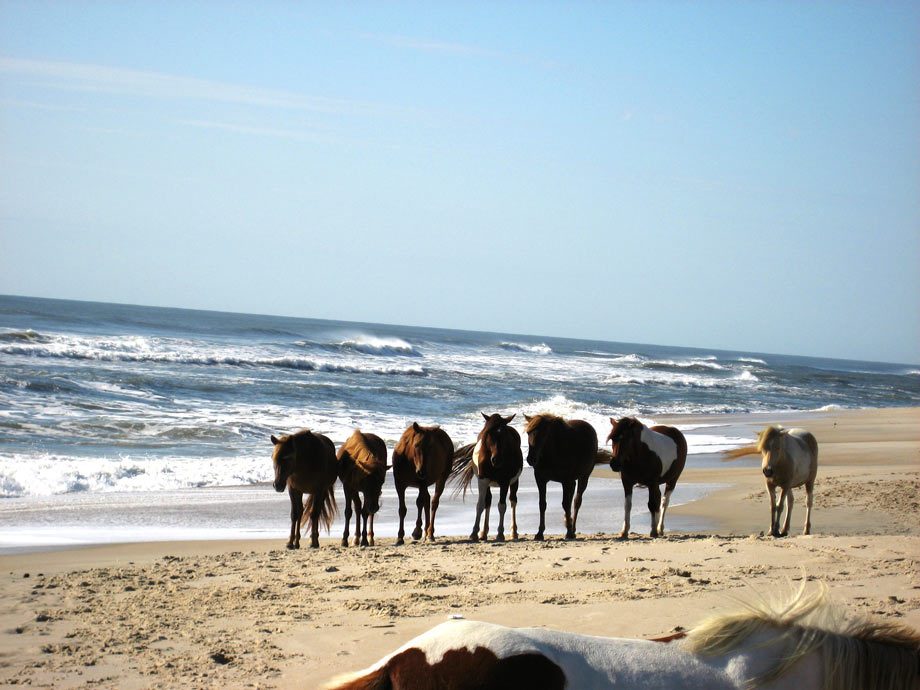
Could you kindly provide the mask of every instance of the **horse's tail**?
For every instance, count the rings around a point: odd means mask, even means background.
[[[335,496],[335,481],[329,485],[329,486],[321,495],[322,502],[319,517],[319,522],[326,532],[330,532],[333,520],[337,513],[337,506]],[[312,531],[312,516],[317,494],[310,494],[304,508],[301,524],[306,524]]]
[[[725,462],[735,460],[745,456],[754,455],[760,452],[757,444],[753,444],[734,449],[728,450],[723,453],[722,461]]]
[[[596,451],[594,462],[595,465],[605,464],[609,464],[613,458],[611,451],[604,448],[601,448]]]
[[[323,690],[393,690],[393,685],[390,676],[389,668],[386,665],[368,672],[362,672],[343,675],[333,678],[323,686]]]
[[[468,444],[456,450],[453,455],[453,467],[451,471],[449,480],[455,484],[454,495],[462,493],[464,497],[470,486],[474,475],[474,466],[472,462],[475,444]]]

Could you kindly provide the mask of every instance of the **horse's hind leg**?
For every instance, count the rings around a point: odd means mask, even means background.
[[[372,513],[369,517],[368,546],[375,546],[374,529],[374,514]]]
[[[579,478],[575,494],[573,506],[572,525],[573,536],[577,529],[577,521],[584,494],[590,475]]]
[[[483,525],[479,536],[483,541],[487,541],[489,530],[489,516],[491,508],[492,498],[492,494],[490,484],[488,480],[485,480],[480,482],[480,487],[484,494]]]
[[[447,477],[436,482],[434,495],[431,501],[431,514],[430,521],[426,526],[426,539],[433,542],[435,538],[435,520],[440,500],[441,495],[445,487]],[[426,519],[427,517],[427,510],[426,512]]]
[[[349,530],[352,513],[352,499],[351,494],[348,488],[344,488],[345,498],[344,523],[344,530],[341,543],[342,547],[347,547],[349,543]],[[357,531],[357,525],[358,519],[356,519],[356,533]]]
[[[648,504],[648,508],[651,515],[651,522],[650,537],[659,537],[658,523],[659,513],[661,509],[661,500],[662,502],[660,487],[653,482],[650,482],[648,488],[649,495]]]
[[[291,530],[289,539],[287,545],[287,549],[300,549],[300,525],[304,510],[303,505],[303,493],[289,487],[289,496],[291,504]]]
[[[483,487],[484,482],[481,478],[478,483],[478,490],[476,512],[475,522],[471,533],[469,537],[471,541],[476,542],[480,539],[479,535],[481,519],[485,504],[485,491]]]
[[[562,504],[566,529],[565,538],[570,540],[575,538],[574,522],[572,518],[571,510],[572,502],[575,491],[576,482],[574,481],[567,481],[562,483],[563,488],[562,497]]]
[[[512,513],[512,539],[517,541],[518,537],[516,515],[518,481],[514,481],[510,486],[510,501]]]
[[[803,533],[805,535],[811,535],[811,513],[813,502],[813,490],[814,486],[813,482],[808,482],[805,484],[806,496],[806,510],[805,523]]]
[[[791,487],[789,488],[784,488],[782,494],[780,501],[782,504],[784,499],[786,507],[785,517],[783,523],[783,527],[780,536],[786,536],[788,535],[792,511],[794,503],[793,493]]]
[[[665,530],[664,528],[666,512],[668,508],[671,495],[674,489],[674,484],[666,484],[664,494],[661,501],[660,515],[658,523],[658,530],[659,536],[664,536]]]
[[[538,531],[535,535],[534,539],[540,541],[544,540],[545,520],[545,513],[547,505],[546,498],[546,480],[535,478],[538,486],[539,502],[539,511],[540,515]]]
[[[361,499],[360,494],[356,491],[354,495],[355,525],[355,534],[353,542],[354,546],[367,546],[366,531],[366,514],[363,515],[364,510]],[[363,517],[364,529],[362,532],[362,518]]]
[[[426,530],[430,519],[429,505],[430,499],[427,487],[419,487],[419,491],[416,503],[418,514],[415,528],[412,533],[412,537],[415,541],[421,539],[423,533],[422,528],[422,516],[424,511],[426,522]]]
[[[310,509],[311,507],[310,517],[311,539],[310,548],[319,549],[319,525],[322,513],[323,503],[322,496],[315,493],[311,495]]]
[[[504,520],[507,504],[506,502],[508,490],[508,484],[500,484],[499,491],[498,511],[499,517],[498,528],[496,536],[496,541],[502,542],[505,541],[504,530]]]
[[[405,533],[404,528],[404,523],[407,512],[405,497],[405,491],[406,487],[398,482],[396,482],[395,486],[397,494],[398,502],[399,528],[395,545],[400,545],[404,544],[404,537]]]
[[[619,536],[622,539],[628,539],[630,528],[630,522],[632,502],[633,485],[623,480],[624,494],[624,518],[623,527]]]

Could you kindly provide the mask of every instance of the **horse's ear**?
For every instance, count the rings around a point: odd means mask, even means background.
[[[420,427],[417,421],[415,422],[413,422],[412,427],[415,432],[420,432]]]
[[[615,427],[617,425],[617,421],[614,417],[610,417],[609,420],[611,424],[611,425]]]
[[[503,420],[505,424],[509,424],[513,420],[516,415],[516,413],[515,413],[506,418],[503,419]]]
[[[271,435],[271,441],[273,445],[276,445],[280,443],[280,441],[273,435]]]
[[[483,412],[481,412],[481,414],[484,420],[487,421],[489,420],[489,416],[487,415]]]
[[[532,418],[532,417],[525,414],[523,415],[526,422],[530,422]]]

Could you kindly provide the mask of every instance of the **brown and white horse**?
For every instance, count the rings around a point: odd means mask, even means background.
[[[284,435],[279,438],[272,435],[274,476],[273,487],[280,493],[287,487],[291,504],[291,530],[287,548],[296,549],[300,548],[301,520],[306,519],[309,523],[311,534],[311,548],[319,548],[318,532],[321,521],[328,532],[336,511],[334,488],[337,477],[337,465],[334,445],[326,436],[303,430],[291,435]],[[310,494],[305,508],[303,502],[304,493]]]
[[[715,616],[690,632],[684,640],[663,641],[596,637],[539,628],[509,628],[489,623],[460,620],[447,621],[415,638],[366,670],[331,680],[325,690],[505,690],[611,688],[626,690],[676,689],[691,690],[741,690],[755,687],[774,690],[916,690],[920,685],[920,633],[896,624],[847,620],[819,594],[807,596],[800,592],[797,600],[782,606],[754,605],[737,614]]]
[[[464,495],[472,482],[474,474],[478,479],[478,496],[475,523],[469,538],[473,541],[487,540],[489,529],[489,514],[492,498],[491,487],[499,487],[498,513],[499,521],[496,541],[504,541],[504,520],[506,509],[506,498],[510,498],[512,512],[511,527],[512,540],[518,538],[516,518],[517,494],[519,480],[523,467],[523,458],[520,435],[510,424],[515,415],[503,417],[496,413],[489,416],[482,413],[485,423],[477,438],[476,443],[459,449],[454,456],[455,465],[451,475],[463,489]],[[480,520],[484,512],[484,517],[480,533]]]
[[[355,518],[355,529],[354,546],[374,546],[374,517],[380,506],[380,498],[387,468],[387,452],[385,443],[379,436],[356,429],[340,448],[338,452],[338,474],[343,486],[345,497],[345,525],[342,540],[342,546],[348,547],[349,529],[353,503]],[[362,505],[361,493],[364,499]]]
[[[550,413],[531,416],[524,415],[527,423],[528,445],[527,463],[534,468],[534,478],[538,488],[540,518],[535,540],[544,540],[546,500],[546,486],[549,481],[561,482],[563,488],[562,501],[566,530],[565,539],[576,538],[576,523],[584,492],[594,466],[599,462],[597,433],[590,424],[581,420],[565,420]]]
[[[425,540],[434,540],[434,522],[440,499],[452,468],[454,449],[452,441],[446,432],[438,426],[422,427],[415,421],[402,435],[393,452],[392,461],[394,481],[399,503],[399,527],[396,544],[404,544],[404,521],[406,513],[405,492],[408,486],[418,487],[419,493],[417,500],[418,516],[412,538],[418,541],[422,536],[422,512],[425,516]],[[435,488],[434,496],[429,499],[428,487],[434,484]]]
[[[648,507],[651,517],[650,536],[656,537],[664,534],[665,516],[673,490],[685,465],[687,454],[687,442],[682,433],[674,427],[664,426],[647,427],[636,418],[627,417],[620,420],[610,419],[612,428],[607,440],[612,443],[611,470],[620,472],[625,494],[624,505],[624,522],[620,537],[626,539],[629,534],[633,487],[638,485],[647,487],[649,492]],[[662,497],[660,484],[665,484],[665,492]]]

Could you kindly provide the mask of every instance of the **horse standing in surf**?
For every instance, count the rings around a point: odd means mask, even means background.
[[[350,521],[354,504],[355,524],[354,546],[374,546],[374,517],[380,506],[380,498],[387,469],[387,452],[385,443],[379,436],[356,429],[338,451],[338,474],[343,486],[345,497],[345,525],[342,540],[342,546],[348,547]],[[364,499],[362,504],[361,493]]]
[[[546,486],[549,481],[561,482],[563,488],[562,503],[565,519],[565,539],[575,539],[577,518],[582,502],[582,497],[595,464],[604,461],[598,459],[598,441],[596,432],[590,424],[581,420],[565,420],[549,413],[532,416],[523,415],[527,423],[528,445],[527,463],[534,468],[534,478],[538,488],[540,518],[538,530],[534,539],[544,540],[546,500]]]
[[[274,477],[273,486],[278,493],[283,492],[287,486],[291,504],[291,529],[287,549],[300,549],[301,521],[305,518],[309,523],[311,534],[310,548],[319,548],[318,530],[320,522],[329,530],[336,511],[334,487],[338,475],[335,447],[326,436],[303,430],[291,435],[284,435],[279,438],[272,435]],[[304,493],[310,494],[305,508],[303,501]]]
[[[645,427],[638,419],[627,417],[620,420],[610,419],[612,428],[608,438],[612,445],[611,470],[620,473],[625,495],[624,504],[624,522],[620,537],[625,540],[629,534],[633,489],[635,485],[646,486],[649,493],[648,506],[651,516],[650,536],[655,537],[664,535],[665,516],[671,495],[686,463],[687,445],[685,437],[678,429],[668,426]],[[660,484],[665,484],[665,492],[662,497]]]
[[[523,458],[520,435],[510,424],[515,415],[503,417],[496,413],[489,416],[482,412],[485,423],[475,443],[460,449],[454,455],[455,466],[450,477],[457,480],[465,494],[471,483],[474,475],[478,478],[478,495],[475,524],[469,538],[473,541],[487,540],[489,529],[489,514],[492,498],[491,487],[499,487],[499,500],[498,504],[499,522],[495,541],[504,541],[504,521],[506,509],[506,498],[510,498],[512,512],[511,527],[512,540],[518,538],[516,518],[517,494],[519,480],[523,467]],[[480,533],[480,520],[484,512],[484,518]]]
[[[434,541],[434,524],[439,502],[453,465],[454,446],[448,434],[438,426],[422,427],[415,421],[402,435],[393,452],[392,461],[394,481],[399,503],[399,527],[396,545],[404,544],[404,521],[407,511],[405,500],[405,489],[410,486],[417,487],[419,491],[417,500],[418,516],[412,539],[417,540],[423,536],[422,525],[422,512],[425,516],[425,541]],[[428,487],[434,484],[435,488],[434,496],[430,498]]]

